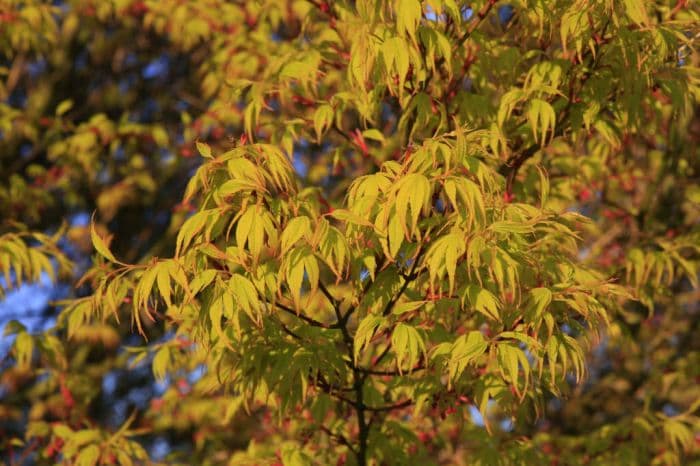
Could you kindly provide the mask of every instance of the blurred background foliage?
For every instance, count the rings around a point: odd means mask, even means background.
[[[497,128],[504,137],[492,143],[510,197],[536,203],[540,165],[550,176],[552,209],[575,210],[591,217],[580,258],[629,286],[639,300],[618,317],[588,356],[589,379],[546,404],[537,423],[526,416],[512,421],[493,407],[494,435],[489,437],[477,411],[466,428],[449,416],[412,425],[425,452],[445,464],[496,464],[521,458],[565,464],[698,464],[697,408],[700,397],[700,296],[697,286],[700,234],[700,108],[698,104],[698,4],[694,2],[591,2],[590,15],[579,25],[565,15],[578,4],[564,1],[548,11],[537,1],[498,2],[491,13],[484,6],[495,2],[424,2],[421,23],[442,25],[452,3],[465,24],[483,10],[488,13],[473,41],[459,44],[449,73],[404,79],[428,84],[407,96],[396,81],[358,91],[358,82],[383,79],[380,53],[371,52],[371,2],[260,1],[228,2],[221,0],[0,0],[0,293],[0,323],[8,333],[0,346],[0,460],[10,464],[51,464],[60,454],[78,464],[94,464],[96,440],[110,446],[104,456],[115,463],[225,464],[236,449],[276,450],[298,434],[302,424],[291,418],[280,429],[263,408],[246,415],[225,416],[226,394],[212,391],[200,358],[182,353],[179,372],[159,382],[129,347],[143,344],[128,320],[83,323],[66,339],[65,324],[54,328],[64,300],[91,294],[90,285],[78,281],[93,265],[89,222],[93,215],[99,232],[112,238],[110,249],[122,260],[134,263],[173,253],[176,231],[195,207],[181,202],[184,188],[201,161],[194,141],[206,142],[217,154],[243,141],[266,140],[291,153],[299,178],[333,205],[339,204],[352,178],[375,170],[383,161],[400,157],[407,141],[417,141],[450,127],[452,117],[475,128]],[[562,76],[571,70],[582,80],[565,118],[539,137],[523,106],[529,97],[516,92],[537,82],[567,91]],[[638,15],[640,29],[612,25],[605,15],[609,3]],[[163,321],[145,322],[151,344],[170,338]],[[534,69],[532,57],[549,53],[554,69]],[[71,445],[63,441],[57,425],[82,433]],[[544,89],[537,94],[543,100],[557,93]],[[435,49],[432,64],[445,61]],[[597,56],[585,49],[592,40]]]

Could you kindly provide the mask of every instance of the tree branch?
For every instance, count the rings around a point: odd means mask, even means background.
[[[476,14],[476,17],[470,22],[468,27],[464,34],[457,39],[457,45],[458,47],[464,44],[467,40],[479,26],[488,15],[490,11],[498,0],[488,0]]]
[[[331,385],[321,373],[317,372],[316,376],[320,387],[325,393],[329,394],[333,391],[348,392],[354,390],[353,387],[338,387]]]
[[[369,375],[388,376],[399,376],[416,371],[426,369],[427,367],[421,363],[419,363],[408,371],[404,371],[400,372],[397,370],[377,370],[359,367],[358,366],[358,370],[364,373]],[[385,352],[383,355],[387,354]]]
[[[541,148],[540,144],[536,143],[526,149],[513,159],[505,164],[509,169],[506,179],[506,193],[511,194],[514,181],[520,168],[525,162],[536,154]]]
[[[341,434],[336,434],[332,432],[329,428],[323,425],[319,425],[319,428],[333,439],[334,439],[339,443],[345,445],[353,454],[357,455],[357,452],[353,446],[348,440],[348,439]]]
[[[278,321],[280,325],[284,332],[292,337],[297,340],[302,341],[303,341],[302,337],[297,334],[288,328],[283,322],[279,321]]]
[[[388,405],[376,407],[365,406],[365,410],[375,412],[390,411],[404,408],[409,406],[413,404],[413,400],[409,399],[400,402],[392,405]]]
[[[498,172],[503,173],[507,168],[506,185],[506,193],[512,194],[512,190],[515,179],[519,170],[526,161],[534,156],[537,152],[543,148],[540,143],[535,143],[507,161]],[[569,83],[569,91],[566,105],[561,113],[561,117],[557,119],[556,128],[552,135],[552,139],[564,133],[563,124],[569,116],[571,107],[574,102],[574,87],[576,80],[574,76]],[[589,70],[578,83],[582,86],[589,79],[592,74]],[[582,55],[590,59],[592,53],[590,49],[586,49],[586,52]],[[604,34],[609,24],[609,20],[602,29]],[[594,59],[591,65],[595,64],[596,59]],[[584,60],[582,56],[581,62]]]
[[[421,242],[418,249],[417,253],[413,260],[414,260],[409,273],[405,275],[403,274],[401,275],[404,281],[404,282],[398,293],[388,302],[384,309],[382,313],[383,316],[387,316],[391,311],[393,307],[403,294],[407,288],[409,284],[413,282],[418,276],[415,272],[416,271],[417,265],[423,252],[423,243]]]
[[[278,302],[272,302],[266,299],[263,300],[268,304],[273,305],[286,312],[304,321],[313,326],[330,330],[331,326],[310,317],[304,314],[282,304]]]
[[[333,308],[336,315],[337,320],[336,324],[331,325],[330,328],[337,328],[342,330],[346,318],[342,316],[340,309],[340,304],[338,300],[333,297],[325,285],[319,281],[318,287],[324,295],[328,300]]]

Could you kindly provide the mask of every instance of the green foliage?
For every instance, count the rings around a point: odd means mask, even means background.
[[[135,439],[152,435],[188,436],[187,446],[162,461],[207,464],[694,464],[698,461],[698,267],[700,263],[699,145],[698,4],[638,0],[462,2],[452,0],[208,2],[183,1],[75,0],[57,8],[46,2],[6,2],[0,48],[9,65],[0,69],[0,95],[10,96],[19,84],[27,90],[27,104],[0,103],[0,126],[10,158],[2,156],[0,259],[6,289],[59,269],[65,282],[72,266],[60,240],[91,244],[96,252],[79,283],[90,291],[62,300],[55,328],[34,335],[18,322],[6,327],[15,337],[8,374],[18,373],[14,400],[0,406],[15,418],[27,406],[30,414],[15,445],[47,464],[147,464],[149,452]],[[152,121],[136,121],[129,115],[149,98],[150,88],[128,91],[121,102],[118,79],[89,95],[56,84],[67,75],[87,79],[70,54],[77,48],[90,51],[92,69],[113,60],[105,75],[118,77],[124,54],[154,54],[159,47],[191,68],[167,89],[197,110],[197,115],[177,110],[173,97],[159,97],[164,112]],[[117,426],[93,418],[102,380],[111,372],[134,373],[145,365],[166,390]],[[96,211],[89,226],[60,230],[60,220],[82,210]],[[34,84],[23,74],[27,58],[46,60],[48,69]],[[170,213],[168,225],[155,225],[152,212]],[[128,39],[142,33],[145,51]],[[42,218],[48,208],[57,209],[56,220]],[[239,138],[213,137],[215,128]]]
[[[50,237],[44,234],[36,232],[27,232],[20,225],[15,232],[10,232],[0,235],[0,258],[5,286],[0,288],[0,297],[4,296],[6,290],[21,286],[25,280],[32,281],[38,281],[43,273],[47,273],[54,281],[56,278],[56,267],[62,274],[70,270],[71,265],[68,259],[55,244],[60,234]],[[51,263],[51,259],[57,260],[57,267]]]

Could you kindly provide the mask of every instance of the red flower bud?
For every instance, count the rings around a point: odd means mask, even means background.
[[[62,379],[60,382],[60,393],[64,403],[68,409],[72,409],[74,407],[75,403],[74,399],[70,391]]]
[[[368,147],[365,141],[364,137],[359,129],[355,129],[355,131],[352,136],[353,141],[360,149],[364,157],[368,157],[369,153]]]
[[[141,0],[139,0],[135,2],[130,6],[130,11],[131,15],[136,16],[143,16],[147,11],[148,13],[148,6]]]
[[[591,191],[587,188],[584,188],[579,191],[578,195],[579,199],[581,202],[585,202],[589,201],[592,197],[592,195]]]

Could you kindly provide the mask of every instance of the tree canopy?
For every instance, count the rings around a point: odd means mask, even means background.
[[[6,340],[0,371],[0,464],[19,464],[386,465],[424,464],[531,465],[700,465],[700,291],[698,287],[700,256],[700,3],[683,0],[528,0],[463,2],[456,0],[245,0],[2,0],[0,7],[0,315]]]

